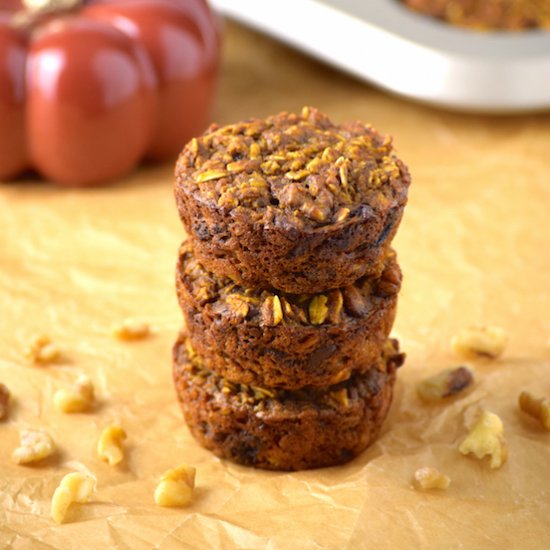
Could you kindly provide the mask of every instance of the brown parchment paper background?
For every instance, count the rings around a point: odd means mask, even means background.
[[[12,414],[0,427],[0,549],[114,548],[118,549],[241,548],[259,549],[454,548],[544,549],[550,547],[550,435],[516,410],[517,395],[522,388],[550,396],[550,303],[549,284],[550,116],[536,115],[500,118],[446,113],[391,97],[335,72],[261,36],[231,24],[227,28],[225,59],[215,118],[222,123],[312,104],[339,120],[362,118],[392,135],[414,178],[407,214],[395,243],[405,276],[395,331],[409,357],[401,371],[394,404],[380,440],[357,460],[344,467],[292,474],[255,471],[219,461],[195,443],[181,420],[171,384],[171,345],[182,322],[174,294],[173,272],[182,231],[172,197],[172,166],[145,168],[111,187],[83,190],[64,190],[34,181],[0,185],[0,378],[14,395]],[[477,381],[474,391],[445,405],[427,406],[418,401],[413,387],[420,378],[460,362],[449,350],[448,340],[458,329],[474,323],[498,324],[510,332],[510,344],[502,361],[476,363]],[[491,471],[485,463],[461,456],[455,449],[475,415],[483,406],[499,414],[504,422],[511,458],[501,470]],[[62,476],[75,468],[90,471],[99,479],[92,503],[72,508],[66,524],[57,527],[49,517],[50,497]],[[161,509],[153,504],[153,491],[160,473],[184,461],[198,467],[196,499],[188,509]],[[61,448],[58,456],[37,467],[17,467],[9,461],[21,427],[47,427]],[[52,393],[82,372],[92,376],[101,404],[91,414],[62,415],[52,407]],[[126,462],[113,469],[95,459],[95,443],[102,427],[113,421],[121,422],[129,434]],[[26,367],[20,355],[29,337],[45,331],[65,350],[63,362],[44,368]],[[111,326],[129,315],[154,324],[155,336],[142,342],[123,344],[110,337]],[[422,494],[410,486],[414,470],[425,465],[434,465],[453,478],[449,491]]]

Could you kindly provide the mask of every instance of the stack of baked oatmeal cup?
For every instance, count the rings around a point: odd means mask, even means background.
[[[174,381],[186,422],[196,439],[219,456],[243,464],[267,469],[294,470],[336,465],[354,458],[376,438],[390,406],[397,368],[404,362],[396,341],[390,338],[402,276],[391,244],[405,208],[410,177],[405,165],[395,156],[391,140],[381,136],[370,126],[358,122],[338,126],[314,109],[304,108],[300,116],[287,113],[219,128],[215,126],[186,146],[177,163],[175,192],[179,212],[189,238],[180,247],[176,278],[178,297],[186,325],[174,347]]]

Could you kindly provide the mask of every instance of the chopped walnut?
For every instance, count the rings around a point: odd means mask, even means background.
[[[451,346],[456,353],[466,356],[484,356],[490,358],[495,358],[499,356],[503,353],[508,341],[508,337],[506,333],[503,329],[496,327],[471,327],[461,331],[451,340]]]
[[[328,301],[327,305],[328,309],[328,320],[332,323],[336,324],[340,321],[341,313],[343,309],[343,296],[341,290],[331,290],[328,295]]]
[[[126,433],[122,427],[115,425],[110,425],[103,430],[98,441],[97,451],[100,458],[107,461],[110,466],[119,464],[124,458],[123,446],[122,445],[127,436]]]
[[[501,419],[495,414],[488,411],[483,411],[468,435],[459,446],[459,451],[464,455],[472,453],[479,459],[490,456],[490,468],[499,468],[506,462],[508,454],[506,442],[504,438],[504,429]]]
[[[43,430],[39,430],[30,429],[20,431],[20,446],[15,449],[12,454],[13,461],[17,464],[28,464],[40,461],[52,455],[56,449],[54,441],[48,433]]]
[[[51,505],[51,515],[56,523],[61,524],[65,518],[69,508],[72,503],[83,503],[88,501],[95,488],[95,479],[89,475],[78,472],[74,472],[64,476],[53,495]]]
[[[426,466],[418,469],[415,472],[414,477],[417,487],[423,490],[432,490],[430,489],[446,490],[449,486],[451,481],[449,477],[443,474],[435,468],[430,466]]]
[[[44,334],[35,337],[24,350],[24,355],[26,359],[35,364],[47,364],[55,362],[61,356],[61,351],[59,347],[51,341],[50,337]]]
[[[266,298],[263,303],[261,308],[262,322],[265,326],[277,326],[283,319],[283,313],[280,298],[276,295],[271,295]]]
[[[422,380],[417,386],[417,393],[420,399],[426,402],[432,402],[456,395],[470,387],[474,379],[472,371],[464,366],[445,370],[431,377]]]
[[[243,297],[237,294],[231,294],[226,297],[226,302],[230,309],[230,313],[236,317],[245,319],[248,314],[249,310],[249,305]]]
[[[365,299],[359,290],[354,286],[349,286],[344,289],[344,304],[346,309],[352,316],[357,317],[361,317],[366,314],[368,309],[368,305]]]
[[[0,421],[7,417],[10,397],[10,393],[8,389],[4,384],[0,383]]]
[[[152,333],[149,325],[145,323],[132,319],[126,319],[119,325],[113,328],[112,335],[118,339],[124,341],[132,341],[144,339]]]
[[[167,471],[162,475],[160,482],[156,488],[154,497],[157,505],[169,507],[180,506],[184,506],[190,503],[195,483],[196,468],[183,464],[175,468]]]
[[[89,377],[85,375],[80,375],[72,388],[60,389],[55,393],[53,398],[55,407],[62,412],[69,413],[82,412],[88,410],[93,406],[94,400],[94,388],[92,382]]]
[[[539,421],[543,425],[545,429],[550,430],[550,398],[536,398],[530,393],[526,391],[522,391],[519,396],[519,406],[521,410]]]
[[[400,290],[402,277],[401,272],[397,264],[394,265],[390,264],[390,266],[386,267],[382,273],[376,288],[376,294],[379,296],[392,296],[397,294]]]

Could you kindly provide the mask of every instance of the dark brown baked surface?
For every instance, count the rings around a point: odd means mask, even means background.
[[[409,7],[418,12],[435,17],[454,25],[482,30],[506,30],[511,31],[537,28],[550,29],[550,0],[401,0]]]
[[[380,275],[373,279],[361,278],[352,285],[320,294],[288,294],[276,291],[244,289],[225,277],[218,277],[204,268],[196,258],[191,248],[191,242],[182,243],[176,276],[176,284],[179,302],[185,318],[188,336],[193,347],[207,367],[234,382],[295,389],[305,386],[320,386],[337,383],[350,377],[354,371],[364,371],[377,361],[390,332],[395,316],[401,276],[395,253],[391,250],[384,259]]]
[[[300,115],[284,113],[261,120],[253,120],[220,128],[213,126],[200,138],[192,140],[184,149],[177,162],[175,193],[179,213],[198,258],[211,271],[251,288],[272,288],[293,293],[316,293],[349,285],[359,278],[377,271],[401,220],[410,181],[408,170],[395,155],[391,140],[378,134],[372,127],[358,122],[338,126],[314,109],[305,108]]]
[[[273,470],[298,470],[337,465],[351,460],[369,445],[378,434],[391,403],[396,368],[402,364],[404,356],[398,353],[397,341],[388,341],[379,367],[370,369],[364,374],[356,374],[346,381],[326,388],[307,388],[297,391],[277,390],[234,384],[204,368],[196,356],[189,358],[183,338],[174,345],[174,380],[177,394],[186,421],[192,433],[199,442],[218,456],[244,465]]]

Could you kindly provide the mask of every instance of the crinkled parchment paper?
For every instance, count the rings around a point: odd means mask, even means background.
[[[359,458],[345,467],[298,473],[270,473],[243,468],[218,460],[196,444],[182,422],[171,384],[171,345],[182,322],[174,294],[173,272],[182,230],[173,204],[171,167],[146,168],[112,187],[84,190],[63,190],[36,182],[0,185],[0,377],[14,395],[11,416],[0,425],[0,549],[145,548],[252,548],[256,549],[457,548],[541,549],[550,547],[550,434],[519,412],[516,403],[521,388],[550,396],[549,285],[550,117],[542,115],[499,119],[444,113],[394,99],[337,74],[248,31],[231,26],[216,118],[221,122],[314,104],[338,119],[361,118],[392,134],[414,177],[410,203],[396,243],[405,277],[395,331],[409,357],[400,374],[393,407],[380,440]],[[502,360],[473,363],[478,378],[473,391],[444,405],[426,406],[416,398],[414,385],[422,377],[462,362],[449,351],[448,340],[461,327],[476,323],[501,325],[510,333],[510,344]],[[488,408],[502,417],[510,450],[508,464],[495,472],[484,462],[458,454],[457,447],[480,408]],[[50,497],[62,476],[72,470],[89,470],[99,479],[91,504],[73,506],[65,524],[57,527],[49,516]],[[198,486],[193,504],[187,509],[164,509],[154,506],[153,493],[159,474],[183,461],[196,466]],[[9,458],[22,427],[46,427],[59,445],[59,454],[39,467],[14,466]],[[63,416],[52,407],[52,393],[85,372],[93,379],[100,400],[95,412]],[[127,459],[114,469],[95,458],[95,445],[102,427],[116,420],[128,431]],[[63,349],[63,360],[48,367],[26,366],[20,355],[29,338],[46,331]],[[142,342],[122,343],[110,337],[111,326],[131,315],[152,324],[156,334]],[[410,484],[415,469],[433,464],[453,480],[447,492],[418,493]]]

